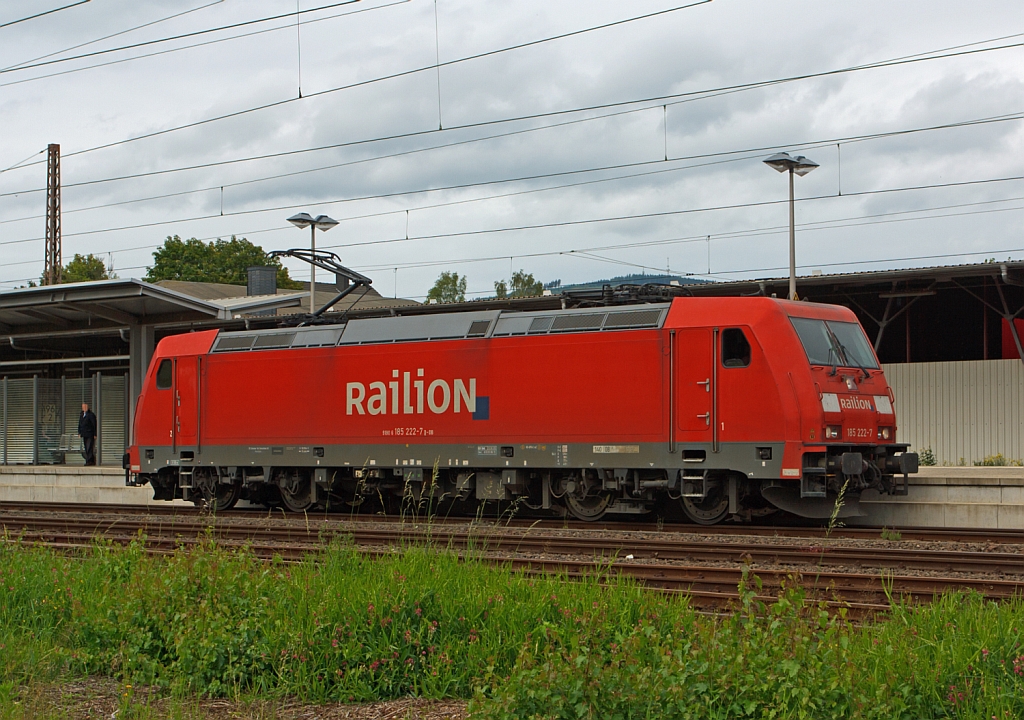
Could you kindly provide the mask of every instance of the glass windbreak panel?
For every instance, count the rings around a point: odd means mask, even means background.
[[[860,325],[856,323],[829,321],[828,325],[840,345],[840,349],[845,359],[844,365],[865,368],[877,369],[878,365],[869,343]]]
[[[825,365],[840,364],[841,360],[837,355],[828,330],[824,321],[815,319],[799,318],[791,318],[792,323],[799,337],[807,355],[810,365]]]

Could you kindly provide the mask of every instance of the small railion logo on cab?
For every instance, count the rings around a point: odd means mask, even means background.
[[[875,409],[869,400],[856,396],[854,397],[844,397],[840,398],[840,405],[843,409],[852,410],[865,410],[872,411]]]

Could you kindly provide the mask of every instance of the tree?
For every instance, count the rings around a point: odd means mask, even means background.
[[[249,266],[273,266],[277,268],[277,286],[281,288],[298,289],[303,285],[291,279],[286,268],[282,267],[279,259],[269,257],[262,247],[253,244],[244,238],[239,239],[234,236],[228,241],[222,240],[206,243],[195,238],[184,240],[177,235],[167,237],[163,245],[153,253],[154,263],[148,270],[145,280],[152,283],[161,280],[175,280],[197,282],[210,282],[243,285],[247,284]]]
[[[495,281],[494,286],[496,295],[499,299],[503,299],[507,297],[522,297],[537,296],[543,294],[543,284],[539,281],[535,279],[532,273],[527,273],[522,270],[514,272],[511,279],[511,293],[509,293],[509,285],[503,280]]]
[[[434,285],[427,293],[427,300],[439,303],[466,302],[467,277],[461,276],[457,273],[444,271],[440,275]]]
[[[117,275],[109,276],[103,260],[90,253],[84,256],[76,253],[70,262],[65,265],[62,271],[62,283],[71,283],[102,280],[110,279]]]

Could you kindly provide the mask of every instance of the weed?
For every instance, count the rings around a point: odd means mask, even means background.
[[[902,536],[900,532],[896,530],[883,527],[881,533],[881,539],[888,541],[897,541],[901,540]]]
[[[919,456],[919,466],[934,466],[937,464],[935,455],[931,447],[929,447],[920,451]]]
[[[973,463],[974,466],[995,466],[999,467],[1010,466],[1019,466],[1024,465],[1024,460],[1008,458],[1004,457],[1002,453],[998,453],[994,455],[989,455],[979,461]]]

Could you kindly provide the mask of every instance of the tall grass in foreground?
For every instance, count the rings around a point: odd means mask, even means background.
[[[473,713],[486,718],[985,718],[1024,718],[1024,651],[1019,647],[1024,603],[990,604],[975,596],[953,594],[926,608],[896,607],[885,620],[859,628],[804,603],[800,589],[794,587],[770,607],[760,606],[744,583],[740,612],[728,617],[699,616],[681,599],[642,590],[629,581],[539,579],[430,550],[409,549],[393,557],[372,560],[340,544],[301,564],[268,563],[209,545],[163,557],[147,556],[139,546],[117,548],[101,545],[75,556],[3,543],[0,547],[0,706],[20,688],[80,675],[107,675],[131,684],[160,685],[178,696],[295,697],[308,701],[367,701],[402,697],[471,698]]]

